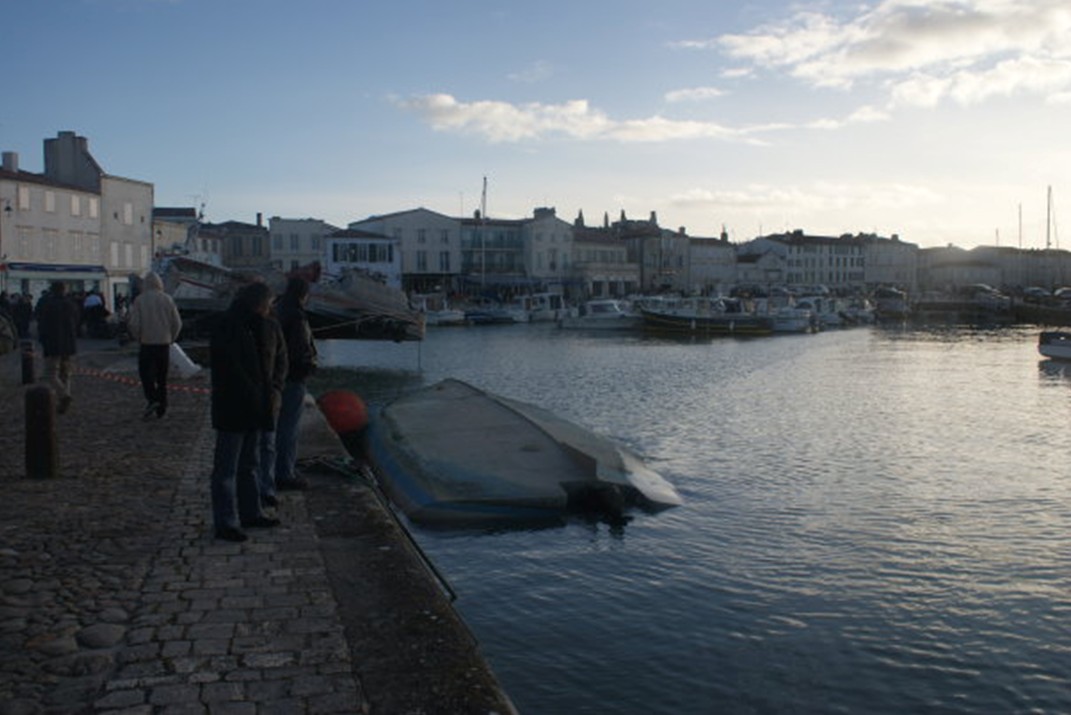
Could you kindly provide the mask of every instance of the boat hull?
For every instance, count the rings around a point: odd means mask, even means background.
[[[681,501],[673,487],[643,465],[640,459],[613,443],[534,406],[486,393],[460,381],[450,379],[403,397],[384,408],[371,423],[368,438],[369,457],[390,499],[413,521],[430,526],[474,526],[559,520],[582,500],[608,492],[623,493],[628,503],[654,510],[675,505]]]
[[[1043,356],[1054,360],[1071,361],[1071,332],[1063,331],[1047,331],[1040,334],[1038,348],[1039,353]]]
[[[671,314],[643,309],[642,313],[645,327],[651,330],[706,335],[771,335],[774,330],[772,318],[744,313],[734,314],[702,315]]]

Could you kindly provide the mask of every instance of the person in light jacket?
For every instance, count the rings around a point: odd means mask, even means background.
[[[140,343],[138,361],[139,375],[147,404],[142,417],[148,419],[154,414],[158,417],[163,417],[167,409],[167,379],[170,366],[170,346],[177,339],[183,323],[172,297],[164,292],[162,281],[156,273],[148,272],[142,282],[142,291],[134,301],[127,319],[127,326],[130,336]]]

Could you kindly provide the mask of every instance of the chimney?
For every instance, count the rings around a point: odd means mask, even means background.
[[[257,212],[256,215],[256,226],[258,227],[262,227],[263,223],[263,219],[262,212]]]
[[[4,171],[14,173],[18,172],[18,155],[16,152],[6,151],[2,153],[2,166]]]

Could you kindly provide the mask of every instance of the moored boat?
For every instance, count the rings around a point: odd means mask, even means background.
[[[626,301],[614,299],[595,299],[584,302],[575,315],[566,315],[559,320],[559,327],[569,329],[602,330],[628,330],[640,328],[643,324],[643,316],[634,312]]]
[[[1043,356],[1051,359],[1062,360],[1071,360],[1071,332],[1065,331],[1042,331],[1039,337],[1038,348],[1039,353]]]
[[[382,409],[372,421],[368,432],[368,451],[371,462],[390,499],[414,522],[442,526],[464,526],[559,520],[572,509],[592,509],[620,519],[624,509],[633,506],[655,511],[682,503],[675,489],[627,449],[536,406],[487,393],[459,380],[449,379],[399,398]]]
[[[733,298],[688,297],[646,302],[640,308],[646,327],[653,330],[706,335],[770,335],[774,329],[774,321],[770,315],[758,315],[744,309],[743,301]]]

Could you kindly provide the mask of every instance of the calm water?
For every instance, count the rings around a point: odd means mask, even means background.
[[[656,515],[640,515],[620,530],[580,521],[544,530],[446,535],[416,530],[416,536],[459,594],[456,604],[521,713],[946,713],[1071,712],[1071,373],[1038,358],[1035,329],[915,331],[872,329],[748,340],[669,341],[633,336],[585,336],[542,325],[433,329],[423,344],[326,343],[325,362],[359,367],[350,384],[371,402],[447,375],[544,407],[632,446],[681,491],[685,506]]]

